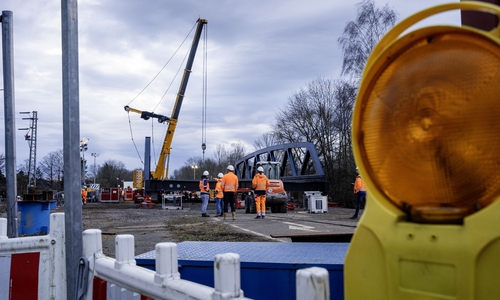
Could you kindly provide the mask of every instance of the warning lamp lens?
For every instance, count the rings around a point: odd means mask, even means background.
[[[444,27],[432,34],[416,34],[402,42],[396,42],[388,54],[382,54],[383,61],[374,64],[362,83],[367,85],[366,89],[361,88],[357,101],[360,106],[360,126],[352,133],[359,136],[357,142],[367,172],[375,188],[394,204],[408,213],[413,221],[436,223],[460,223],[464,217],[492,203],[500,194],[500,46],[488,37],[469,30],[452,27]]]

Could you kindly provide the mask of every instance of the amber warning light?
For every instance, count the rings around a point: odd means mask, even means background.
[[[368,62],[357,99],[353,125],[353,135],[357,149],[357,160],[366,173],[364,177],[376,191],[406,213],[411,221],[426,223],[461,223],[464,217],[484,208],[497,199],[500,194],[500,83],[500,51],[498,35],[464,27],[440,26],[418,30],[401,38],[382,51],[383,39]],[[379,58],[374,62],[374,54]]]

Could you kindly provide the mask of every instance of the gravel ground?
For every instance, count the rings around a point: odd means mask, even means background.
[[[171,205],[168,209],[162,209],[160,204],[156,204],[156,208],[149,209],[140,208],[140,204],[132,203],[103,203],[95,202],[89,203],[82,207],[82,224],[83,230],[90,229],[100,229],[102,233],[102,239],[103,253],[108,256],[115,257],[115,237],[119,234],[130,234],[134,236],[136,255],[154,250],[156,244],[161,242],[206,241],[271,242],[271,240],[247,233],[238,231],[224,222],[220,222],[215,218],[201,218],[201,203],[183,203],[183,210]],[[335,208],[329,210],[329,214],[316,214],[314,218],[324,218],[328,220],[357,223],[349,218],[354,211],[350,209]],[[0,218],[6,218],[5,202],[0,202]],[[213,216],[215,212],[215,203],[210,202],[206,212]],[[64,212],[64,207],[58,207],[54,212]],[[244,209],[239,209],[236,214],[244,214]],[[291,210],[289,216],[293,219],[294,215]]]
[[[161,204],[157,204],[155,209],[141,209],[139,204],[119,203],[89,203],[83,208],[82,215],[83,229],[102,229],[103,254],[114,257],[114,241],[117,234],[133,234],[135,241],[135,255],[140,254],[154,250],[156,244],[160,242],[180,242],[189,240],[222,241],[264,241],[260,237],[238,232],[231,227],[219,222],[215,223],[212,218],[201,218],[201,203],[185,203],[182,210],[178,209],[161,209]],[[215,211],[215,204],[210,203],[207,211]]]
[[[140,208],[140,204],[132,203],[96,203],[88,203],[82,207],[82,224],[83,230],[90,229],[100,229],[102,233],[102,239],[103,253],[108,256],[115,257],[115,237],[119,234],[130,234],[134,236],[136,255],[154,250],[156,244],[162,242],[179,242],[191,240],[208,241],[269,241],[257,236],[240,232],[222,222],[215,223],[213,218],[201,218],[201,203],[183,203],[183,210],[173,206],[169,207],[174,209],[162,209],[160,204],[156,204],[156,208],[150,209]],[[6,202],[0,202],[0,218],[7,218]],[[215,204],[210,202],[207,211],[210,213],[215,211]],[[64,212],[64,207],[58,207],[51,212]]]

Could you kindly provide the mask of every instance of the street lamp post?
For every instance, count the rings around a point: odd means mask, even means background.
[[[91,153],[91,156],[95,157],[94,158],[94,185],[96,182],[96,177],[97,173],[96,164],[96,157],[100,156],[99,155],[99,153]]]
[[[82,185],[85,185],[86,166],[86,162],[84,154],[87,149],[88,149],[88,145],[87,144],[89,140],[89,139],[85,137],[80,140],[80,152],[82,152],[81,171],[81,175]]]
[[[195,172],[198,167],[197,165],[192,165],[191,167],[193,170],[193,179],[195,180],[196,179]]]

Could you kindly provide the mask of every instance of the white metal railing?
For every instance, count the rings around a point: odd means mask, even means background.
[[[197,283],[181,279],[178,270],[178,262],[177,245],[173,243],[160,243],[156,245],[156,271],[137,266],[134,257],[134,235],[117,235],[116,240],[116,259],[110,258],[102,254],[101,230],[97,229],[83,231],[84,256],[88,259],[89,264],[88,291],[92,291],[93,277],[97,277],[107,282],[132,292],[155,299],[244,299],[243,292],[240,288],[240,266],[239,255],[234,253],[219,254],[215,258],[214,264],[215,288],[208,287]],[[89,300],[93,299],[91,293],[87,293],[85,299]]]
[[[240,285],[240,256],[235,253],[216,254],[214,261],[214,288],[181,279],[178,270],[178,258],[177,245],[173,243],[160,243],[155,246],[156,271],[137,266],[134,257],[134,235],[117,235],[115,242],[115,258],[105,256],[102,252],[102,244],[101,233],[100,229],[91,229],[83,231],[83,256],[87,259],[89,272],[84,300],[102,299],[94,294],[94,277],[106,282],[106,299],[140,299],[141,295],[155,299],[246,299]],[[64,235],[64,213],[53,213],[50,217],[50,231],[48,235],[8,239],[6,235],[7,229],[7,220],[0,218],[0,259],[16,253],[40,252],[38,291],[38,299],[66,299],[66,275]],[[330,298],[328,272],[325,268],[312,267],[296,271],[296,299],[308,299],[325,300]],[[0,300],[7,299],[9,293],[0,293]],[[3,286],[0,280],[0,291],[7,291],[9,287]],[[0,279],[8,271],[3,268],[0,272]]]

